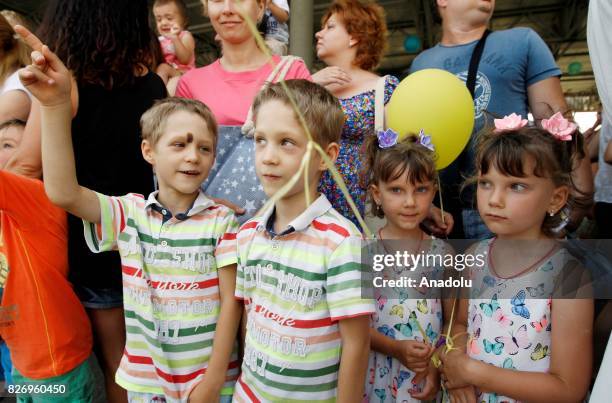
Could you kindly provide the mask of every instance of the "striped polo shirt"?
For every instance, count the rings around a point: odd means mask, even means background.
[[[94,252],[118,250],[121,256],[126,333],[126,346],[115,381],[129,391],[162,394],[171,402],[186,402],[191,389],[202,379],[211,355],[214,334],[220,309],[218,269],[236,263],[235,235],[238,225],[230,209],[216,204],[201,193],[187,212],[173,217],[157,200],[155,191],[146,199],[137,193],[115,198],[98,194],[101,210],[101,223],[95,224],[84,221],[84,231],[88,246]],[[231,358],[222,394],[231,395],[239,371],[236,347]],[[228,246],[219,245],[222,239]]]
[[[341,352],[341,340],[338,321],[347,318],[371,314],[374,310],[373,300],[361,298],[361,235],[355,226],[333,209],[326,197],[322,195],[277,236],[266,229],[274,209],[245,223],[237,233],[238,255],[238,271],[235,296],[244,301],[247,312],[247,327],[242,372],[234,394],[234,401],[241,402],[277,401],[293,402],[335,401]]]

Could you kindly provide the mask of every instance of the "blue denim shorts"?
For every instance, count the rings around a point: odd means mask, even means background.
[[[478,210],[472,209],[466,209],[462,210],[463,226],[465,237],[467,239],[482,240],[492,238],[494,235],[483,222],[479,214]]]
[[[74,290],[84,307],[91,309],[108,309],[120,307],[123,307],[123,293],[122,289],[112,288],[92,288],[80,285],[75,285]]]

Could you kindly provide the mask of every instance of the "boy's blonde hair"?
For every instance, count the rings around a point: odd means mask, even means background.
[[[216,147],[218,132],[218,126],[215,117],[209,108],[202,102],[195,100],[173,97],[169,97],[155,102],[154,105],[143,114],[140,121],[142,132],[142,139],[147,141],[154,147],[162,136],[165,129],[165,123],[169,116],[178,111],[183,111],[195,114],[199,116],[205,121],[208,128],[213,135],[215,148]]]
[[[341,133],[345,120],[345,116],[338,100],[323,87],[305,79],[295,79],[284,82],[303,117],[308,128],[314,140],[322,146],[326,146],[330,143],[339,141]],[[273,83],[261,90],[253,102],[253,116],[256,127],[258,110],[265,103],[272,100],[279,100],[292,109],[292,104],[286,91],[280,83]],[[296,112],[294,118],[299,119]]]

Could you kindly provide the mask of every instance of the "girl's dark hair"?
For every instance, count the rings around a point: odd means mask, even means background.
[[[578,131],[574,133],[571,141],[562,141],[555,138],[546,130],[535,127],[525,127],[517,130],[498,132],[491,131],[483,133],[478,137],[476,145],[476,173],[481,174],[487,174],[492,166],[504,176],[525,177],[531,173],[525,171],[525,163],[530,156],[534,163],[533,175],[544,178],[550,178],[556,186],[566,186],[570,189],[567,205],[570,209],[577,207],[582,208],[588,205],[590,197],[578,191],[574,185],[572,178],[572,173],[584,156],[582,135]],[[562,226],[566,214],[560,212],[552,217],[547,214],[543,221],[542,230],[544,234],[554,237],[560,235],[555,229]],[[466,183],[473,183],[477,182],[477,176],[469,179]]]
[[[409,183],[414,184],[431,181],[437,185],[437,174],[435,163],[434,152],[419,143],[417,135],[409,135],[390,148],[380,148],[377,136],[369,136],[365,144],[365,162],[362,177],[362,184],[366,189],[371,185],[375,185],[381,182],[387,182],[395,180],[400,177],[407,171]],[[373,204],[372,213],[380,218],[384,217],[384,212]]]
[[[50,0],[38,33],[40,38],[57,54],[70,70],[79,84],[94,84],[103,86],[108,89],[133,84],[138,70],[143,68],[154,69],[154,51],[151,45],[156,44],[155,35],[149,25],[149,13],[147,0]]]

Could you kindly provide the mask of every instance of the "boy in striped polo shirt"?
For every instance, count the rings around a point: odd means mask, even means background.
[[[122,261],[124,303],[127,339],[123,357],[115,381],[127,390],[130,402],[178,402],[195,401],[230,400],[238,373],[238,364],[235,341],[242,307],[234,298],[236,271],[235,233],[237,224],[232,212],[208,199],[199,190],[214,162],[217,126],[211,111],[199,101],[171,98],[158,102],[142,116],[142,155],[154,167],[160,189],[147,197],[135,194],[112,198],[78,185],[71,142],[71,78],[69,72],[56,55],[40,45],[33,54],[34,64],[20,72],[21,80],[41,103],[43,168],[45,173],[45,190],[53,203],[83,219],[86,239],[93,252],[119,250]],[[222,240],[231,240],[227,246],[220,245]]]
[[[369,350],[369,317],[373,310],[373,302],[361,296],[360,248],[362,238],[357,228],[334,209],[324,195],[318,195],[317,188],[320,177],[326,166],[314,148],[305,172],[292,186],[289,182],[297,172],[308,149],[308,138],[291,106],[290,100],[281,84],[273,84],[259,92],[254,104],[256,172],[267,195],[271,197],[290,188],[271,208],[244,224],[238,232],[238,275],[236,285],[236,297],[244,301],[247,320],[242,373],[236,385],[234,400],[240,402],[278,401],[289,402],[337,401],[354,402],[361,400]],[[290,80],[285,82],[313,137],[333,162],[339,151],[338,142],[344,119],[339,102],[321,86],[305,80]]]

